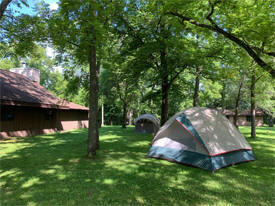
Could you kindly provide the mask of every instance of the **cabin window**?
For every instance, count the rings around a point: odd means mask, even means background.
[[[251,122],[251,116],[246,116],[246,120],[247,122]]]
[[[1,110],[1,121],[10,121],[14,120],[14,110],[10,108],[8,108],[2,107]]]
[[[53,120],[53,111],[51,110],[46,110],[45,115],[45,120]]]

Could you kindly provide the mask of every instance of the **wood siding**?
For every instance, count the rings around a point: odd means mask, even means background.
[[[52,109],[38,108],[28,107],[6,106],[1,106],[1,111],[8,109],[12,109],[14,116],[13,120],[0,121],[0,138],[4,138],[12,136],[31,136],[44,133],[48,133],[65,130],[69,130],[83,128],[88,128],[88,111],[82,110],[64,110]],[[48,111],[52,111],[52,115],[49,115]]]
[[[251,122],[250,122],[246,120],[246,116],[239,116],[238,118],[237,125],[240,126],[251,126]],[[256,122],[256,126],[263,126],[263,116],[256,116],[255,120]],[[226,117],[233,123],[233,116],[228,116],[230,117]]]

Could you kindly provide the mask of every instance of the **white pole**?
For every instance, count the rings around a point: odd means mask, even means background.
[[[102,101],[101,114],[102,115],[101,118],[102,122],[101,120],[101,125],[104,126],[104,108],[103,95],[102,96]]]

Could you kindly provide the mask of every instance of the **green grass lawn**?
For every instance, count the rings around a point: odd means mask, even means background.
[[[257,129],[258,138],[254,140],[247,138],[253,148],[257,160],[252,162],[237,165],[221,169],[215,173],[162,160],[146,158],[146,154],[149,149],[152,135],[134,134],[133,128],[122,129],[118,127],[102,127],[100,131],[100,149],[95,157],[91,159],[86,158],[87,136],[87,130],[78,130],[65,133],[38,136],[25,139],[16,139],[0,142],[0,206],[33,205],[62,206],[69,205],[73,206],[90,205],[163,205],[167,206],[174,205],[212,205],[227,205],[254,206],[275,205],[275,128],[262,127]],[[246,137],[250,136],[248,126],[240,130]]]

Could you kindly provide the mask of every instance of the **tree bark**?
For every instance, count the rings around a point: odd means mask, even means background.
[[[237,123],[238,119],[239,105],[241,94],[241,90],[243,86],[244,78],[244,76],[241,80],[239,87],[238,92],[236,99],[235,106],[235,113],[233,118],[234,122],[233,120],[234,125],[238,128],[238,124]]]
[[[256,84],[255,72],[253,68],[251,79],[251,84],[250,88],[251,96],[251,112],[250,110],[251,114],[251,138],[256,138],[256,127],[255,118],[256,114],[255,107],[255,82]]]
[[[225,110],[225,89],[226,85],[224,81],[223,81],[222,85],[221,100],[222,114]]]
[[[193,107],[197,107],[198,105],[199,88],[200,80],[201,70],[202,72],[202,67],[198,67],[200,68],[196,68],[196,76],[195,85],[193,99]]]
[[[274,125],[274,120],[273,116],[269,115],[267,115],[268,126],[271,127],[275,126]]]
[[[122,128],[126,128],[127,120],[127,105],[125,101],[123,101],[123,115]]]
[[[168,82],[168,75],[166,75],[162,80],[162,97],[161,114],[161,125],[162,125],[167,121],[168,117],[168,93],[169,89]]]
[[[134,109],[130,108],[128,113],[128,117],[129,121],[128,125],[132,125],[133,123],[133,110]]]
[[[4,13],[6,10],[8,6],[11,2],[13,0],[2,0],[1,4],[0,5],[0,20],[1,20],[4,14]]]
[[[123,110],[122,123],[122,128],[126,128],[127,120],[127,107],[129,103],[127,102],[128,86],[127,82],[125,81],[124,80],[122,85],[121,87],[119,83],[117,83],[117,92],[119,93],[119,97],[122,103]],[[119,81],[118,79],[117,81]],[[123,90],[123,94],[122,92]]]
[[[162,78],[161,90],[162,94],[162,98],[161,113],[161,125],[162,125],[167,121],[168,117],[168,99],[169,85],[168,72],[166,54],[167,56],[167,47],[165,46],[166,47],[162,50],[161,50],[160,54]]]
[[[89,55],[89,60],[90,80],[90,94],[89,119],[88,140],[88,157],[91,157],[96,154],[96,149],[99,148],[99,142],[98,121],[98,91],[99,87],[98,83],[99,73],[99,67],[96,63],[96,49],[95,42],[94,40],[93,45],[90,46]],[[92,26],[92,32],[94,32],[94,28]]]
[[[103,96],[102,94],[102,99],[101,112],[101,125],[104,126],[104,105],[103,100]]]
[[[96,150],[99,149],[100,145],[99,147],[99,131],[100,125],[98,121],[97,124],[98,127],[96,131]]]
[[[137,104],[138,105],[137,112],[137,117],[141,116],[140,115],[140,97],[138,97]]]

